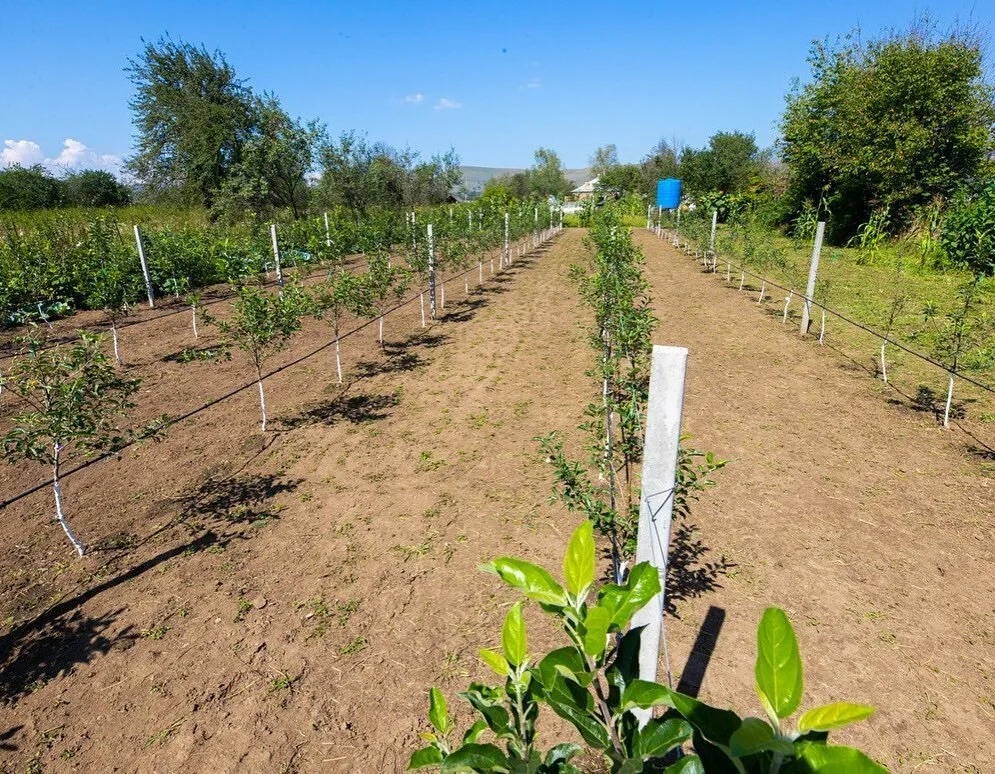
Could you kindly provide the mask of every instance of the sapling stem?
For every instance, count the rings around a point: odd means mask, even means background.
[[[954,384],[954,376],[952,373],[949,378],[948,391],[945,408],[943,424],[944,428],[949,428],[949,417],[951,409]]]
[[[745,279],[745,270],[741,272],[741,278],[739,288],[740,291],[742,291],[744,287]]]
[[[256,367],[257,383],[260,400],[261,415],[262,421],[261,426],[264,433],[267,427],[267,417],[263,380],[261,373],[261,367],[257,362]]]
[[[445,308],[445,285],[443,280],[440,284],[440,308],[443,309]]]
[[[765,281],[762,281],[762,284],[757,304],[761,304],[764,299],[766,287]]]
[[[821,315],[821,322],[819,342],[822,346],[824,337],[825,329],[826,315],[825,310],[822,310]]]
[[[378,321],[378,339],[380,347],[384,349],[383,326],[384,319],[381,314]]]
[[[788,317],[789,306],[793,296],[793,292],[789,292],[789,296],[785,300],[785,304],[782,321],[782,324],[786,324]]]
[[[887,384],[888,382],[886,361],[885,354],[885,350],[888,342],[882,342],[880,350],[880,363],[883,383]]]
[[[420,303],[421,321],[421,327],[426,327],[425,311],[424,296],[424,292],[421,292],[419,296]]]
[[[479,262],[478,263],[478,285],[482,284],[483,279],[482,270],[482,261],[481,261]]]
[[[335,342],[335,353],[338,384],[341,385],[343,381],[342,368],[340,354],[340,340],[338,335],[336,333]]]
[[[726,283],[728,284],[731,280],[731,263],[727,261]]]
[[[85,552],[85,546],[74,533],[64,515],[60,483],[60,457],[63,446],[57,441],[54,446],[53,465],[53,488],[56,510],[57,520],[80,557],[84,556]]]
[[[192,326],[195,339],[199,338],[197,323],[197,308],[196,304],[191,304],[192,322]]]
[[[111,318],[112,337],[113,349],[115,360],[119,365],[123,365],[123,363],[119,351],[119,347],[118,334],[115,320]]]

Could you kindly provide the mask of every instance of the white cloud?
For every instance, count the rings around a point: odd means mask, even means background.
[[[4,140],[4,147],[0,154],[0,166],[9,166],[17,164],[26,167],[41,163],[45,158],[40,146],[36,143],[28,140]]]
[[[525,85],[525,89],[538,89],[542,87],[541,79],[534,77],[529,80]]]
[[[421,93],[414,93],[416,94],[405,96],[403,102],[406,104],[417,104],[422,102],[425,100],[425,96]]]
[[[437,110],[453,110],[462,108],[462,103],[443,97],[437,101],[434,107]]]
[[[15,164],[26,166],[41,164],[53,172],[72,171],[83,169],[100,169],[119,175],[123,161],[119,155],[113,154],[99,153],[77,140],[68,137],[63,143],[63,147],[56,157],[47,157],[38,143],[28,140],[4,140],[4,147],[0,154],[0,166],[7,166]]]

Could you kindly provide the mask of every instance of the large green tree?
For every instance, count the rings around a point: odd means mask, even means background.
[[[836,46],[815,41],[810,54],[811,78],[805,85],[797,84],[789,94],[781,125],[783,137],[780,150],[791,172],[790,194],[796,209],[806,200],[826,202],[831,212],[830,229],[837,239],[847,238],[875,209],[888,207],[893,226],[904,226],[914,209],[936,196],[948,196],[965,180],[983,174],[990,165],[995,117],[992,88],[983,81],[982,51],[978,40],[960,33],[938,38],[921,24],[907,33],[866,41],[848,41]]]
[[[535,152],[534,156],[535,164],[530,170],[530,192],[537,195],[544,196],[552,195],[559,197],[564,196],[572,190],[573,186],[565,175],[561,161],[558,155],[551,149],[540,147]]]
[[[226,209],[240,214],[249,211],[258,216],[265,216],[277,208],[288,208],[295,219],[305,214],[310,191],[307,178],[317,165],[320,147],[327,137],[324,127],[317,119],[306,123],[291,118],[283,109],[275,97],[267,95],[255,101],[253,109],[256,125],[242,147],[238,161],[233,165],[229,177],[222,183],[218,203]]]
[[[130,60],[127,70],[137,91],[130,103],[136,132],[137,153],[128,162],[127,167],[147,189],[154,193],[173,192],[185,201],[211,207],[222,185],[241,159],[244,146],[258,125],[258,116],[252,91],[236,74],[221,52],[210,53],[206,49],[165,37],[154,43],[147,43],[137,58]]]
[[[48,174],[42,166],[36,165],[29,167],[14,165],[0,170],[0,210],[19,210],[52,207],[58,205],[60,193],[59,181]]]
[[[99,170],[81,170],[66,175],[61,182],[61,201],[63,205],[85,207],[120,206],[129,204],[131,200],[130,192],[126,186],[117,181],[110,172]]]

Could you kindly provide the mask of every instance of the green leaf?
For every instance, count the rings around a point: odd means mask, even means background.
[[[642,562],[633,568],[623,587],[612,584],[606,584],[599,593],[599,604],[607,609],[611,614],[611,627],[622,628],[628,623],[633,614],[659,593],[661,589],[658,570],[647,562]]]
[[[443,763],[443,756],[440,750],[433,746],[420,749],[413,754],[410,759],[407,770],[417,769],[432,765],[437,765]]]
[[[497,674],[501,676],[506,676],[510,674],[510,667],[505,657],[495,651],[487,649],[481,649],[478,654],[481,660]]]
[[[595,546],[593,536],[593,524],[587,519],[575,530],[569,542],[563,565],[567,590],[577,597],[582,599],[593,582],[595,571]]]
[[[527,643],[525,626],[521,611],[522,603],[517,601],[510,609],[505,619],[502,634],[502,646],[505,658],[512,667],[518,667],[525,663],[527,656]]]
[[[448,716],[446,700],[443,694],[437,688],[433,687],[430,690],[430,699],[429,720],[433,727],[443,736],[447,734],[450,728],[450,720]]]
[[[670,696],[671,706],[708,740],[723,747],[729,746],[731,736],[741,725],[742,721],[736,713],[730,710],[721,710],[710,706],[698,700],[675,691]]]
[[[636,744],[636,753],[643,758],[661,757],[690,738],[692,734],[692,728],[686,721],[676,718],[663,719],[655,718],[650,720],[640,731]]]
[[[539,679],[543,686],[548,689],[553,687],[558,676],[562,676],[566,679],[585,687],[590,684],[592,677],[591,673],[585,671],[585,662],[579,651],[572,647],[565,647],[550,652],[543,658],[538,667]]]
[[[482,719],[478,719],[466,732],[463,737],[463,744],[469,744],[476,743],[482,733],[488,729],[488,723]]]
[[[482,566],[483,571],[495,573],[510,585],[521,590],[530,599],[543,604],[564,607],[567,603],[565,592],[546,570],[531,563],[511,557],[502,557]]]
[[[604,653],[607,643],[608,631],[611,621],[610,613],[600,605],[589,608],[583,622],[583,640],[584,650],[587,655],[600,659]]]
[[[503,690],[483,685],[475,682],[471,684],[467,690],[458,694],[469,702],[481,715],[492,732],[499,736],[508,732],[510,723],[508,713],[502,704],[505,696]]]
[[[782,769],[783,774],[887,774],[887,769],[876,763],[859,750],[842,746],[832,746],[809,742],[795,742],[796,759]]]
[[[689,755],[682,758],[676,763],[670,766],[664,770],[664,774],[705,774],[705,770],[701,759],[696,755]]]
[[[555,746],[548,751],[544,761],[545,767],[552,767],[556,764],[568,763],[573,757],[583,751],[583,747],[574,743],[562,743]]]
[[[758,718],[749,717],[744,719],[741,725],[731,736],[729,742],[730,751],[733,756],[739,758],[765,751],[773,751],[791,755],[793,751],[791,743],[777,739],[774,729],[766,722]]]
[[[631,682],[625,689],[622,695],[621,706],[622,711],[628,711],[634,708],[646,709],[661,705],[672,706],[672,696],[674,692],[662,685],[648,681],[638,679]]]
[[[810,731],[827,731],[847,725],[865,719],[875,712],[874,708],[870,706],[840,702],[825,705],[809,710],[802,715],[798,724],[799,731],[803,733]]]
[[[441,772],[457,772],[464,771],[477,772],[481,774],[502,773],[510,771],[511,766],[507,758],[497,746],[490,744],[469,744],[461,747],[447,756],[442,764]]]
[[[621,765],[615,770],[616,774],[640,774],[644,771],[643,761],[637,757],[624,760]]]
[[[757,692],[767,711],[778,719],[785,719],[798,708],[803,690],[802,666],[795,633],[785,613],[778,608],[771,607],[765,610],[758,627],[757,638],[758,648],[755,672]]]

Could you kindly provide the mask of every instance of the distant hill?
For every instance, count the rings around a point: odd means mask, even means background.
[[[517,172],[526,171],[522,168],[498,168],[475,166],[461,166],[460,168],[463,174],[466,187],[471,196],[479,195],[486,183],[494,177],[513,174]],[[573,184],[578,185],[591,179],[593,175],[590,168],[580,168],[578,169],[568,169],[564,170],[566,176]]]

